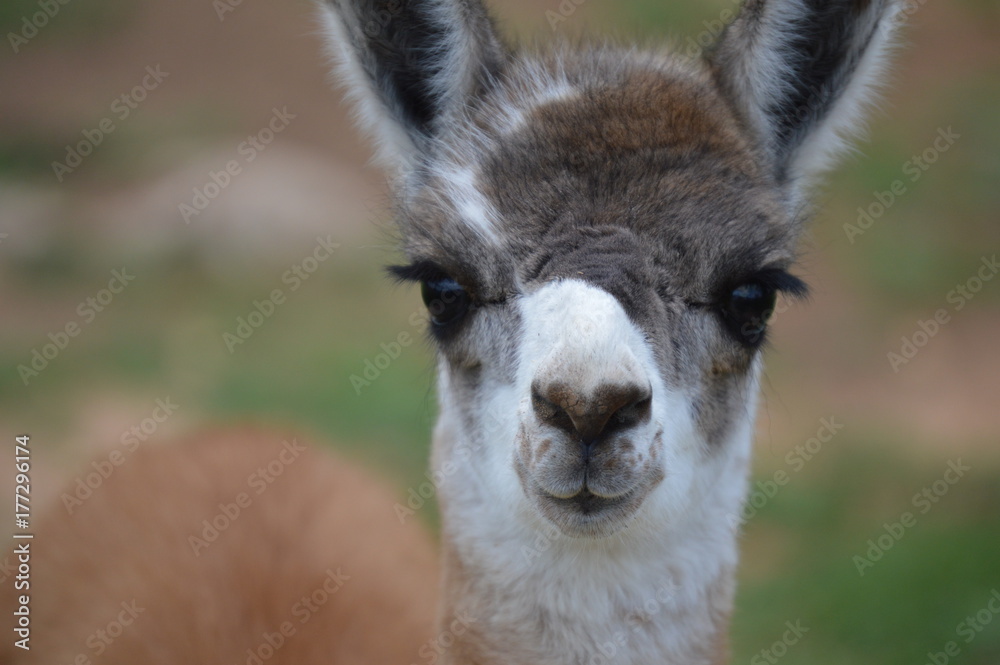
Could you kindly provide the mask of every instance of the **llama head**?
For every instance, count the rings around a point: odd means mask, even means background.
[[[360,109],[361,121],[379,140],[379,156],[393,172],[399,227],[409,264],[393,270],[399,278],[420,282],[438,352],[441,405],[435,456],[446,500],[523,525],[555,524],[563,534],[584,539],[653,528],[697,514],[702,503],[721,502],[738,511],[752,425],[761,348],[777,294],[801,295],[806,286],[790,273],[803,220],[803,194],[855,125],[868,88],[875,82],[899,7],[891,0],[750,0],[707,57],[697,61],[605,45],[555,45],[534,54],[508,49],[478,0],[329,0],[325,14],[332,49]]]

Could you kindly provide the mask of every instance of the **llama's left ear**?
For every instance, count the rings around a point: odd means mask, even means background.
[[[794,199],[817,174],[830,167],[852,133],[858,129],[873,86],[880,81],[900,17],[900,0],[746,0],[739,16],[725,31],[709,59],[718,83],[770,154],[777,179],[792,186]]]
[[[360,121],[377,141],[379,159],[387,166],[406,169],[422,151],[427,150],[434,137],[455,113],[498,72],[506,58],[506,50],[498,36],[481,0],[322,0],[329,47],[339,66],[341,77],[359,105]]]

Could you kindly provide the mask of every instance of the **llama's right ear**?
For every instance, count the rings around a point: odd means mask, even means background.
[[[857,130],[872,87],[880,82],[888,50],[900,21],[901,0],[745,0],[739,16],[725,31],[710,58],[715,77],[770,156],[777,180],[791,185],[793,202],[811,179],[833,164],[833,159],[846,145],[847,135]]]
[[[507,54],[484,7],[479,0],[323,0],[329,47],[339,66],[340,74],[359,106],[360,121],[377,141],[378,156],[385,166],[406,168],[427,145],[447,119],[498,72]]]

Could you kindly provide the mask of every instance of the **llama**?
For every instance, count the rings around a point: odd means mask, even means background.
[[[10,619],[17,595],[9,567],[18,565],[14,554],[0,561],[6,576],[0,588],[0,604],[4,609],[0,665],[175,665],[199,663],[234,665],[417,663],[419,648],[433,636],[433,608],[438,598],[437,555],[430,536],[413,521],[401,525],[393,511],[397,496],[351,463],[334,459],[284,433],[246,426],[201,433],[170,445],[143,444],[91,491],[72,503],[54,506],[35,527],[30,564],[30,650],[17,649]]]
[[[222,662],[190,655],[223,643],[242,645],[224,657],[253,663],[245,654],[279,618],[267,606],[283,606],[286,582],[244,563],[249,551],[293,573],[301,559],[349,556],[367,571],[330,598],[331,613],[311,637],[296,635],[267,662],[435,662],[447,665],[721,664],[728,661],[727,629],[733,603],[738,523],[747,487],[762,349],[777,295],[802,296],[807,286],[792,273],[812,186],[845,147],[882,73],[900,11],[898,0],[749,0],[706,57],[695,60],[602,43],[556,44],[530,53],[507,46],[480,0],[327,0],[322,11],[332,55],[391,179],[406,264],[390,269],[396,279],[420,285],[436,350],[440,415],[434,430],[432,461],[442,518],[440,603],[425,564],[431,548],[416,533],[379,527],[377,541],[344,543],[342,530],[360,522],[343,513],[374,514],[364,502],[375,499],[390,514],[385,494],[321,492],[323,473],[342,465],[317,461],[287,491],[268,496],[269,510],[287,516],[312,505],[303,543],[289,525],[246,515],[211,551],[213,567],[177,563],[147,542],[148,563],[173,575],[169,600],[190,609],[184,589],[196,589],[205,612],[185,614],[158,634],[149,628],[125,662]],[[242,463],[208,465],[184,495],[213,510],[219,483],[231,490],[248,476]],[[66,566],[93,580],[124,559],[139,580],[138,553],[119,549],[98,559],[66,549]],[[142,474],[172,468],[165,448],[158,462],[121,468],[122,498],[147,486]],[[241,592],[271,620],[240,628]],[[46,627],[85,609],[79,594],[62,610],[44,609]],[[158,501],[148,520],[165,539],[171,506]],[[409,661],[371,651],[394,638]],[[393,557],[364,558],[382,547],[399,552],[397,565],[377,569]],[[218,451],[240,451],[239,434],[229,434]],[[189,456],[213,456],[216,443],[205,442]],[[98,521],[120,510],[113,501],[99,506]],[[419,623],[436,607],[436,629]],[[227,560],[241,566],[222,583]],[[382,613],[364,609],[380,598]],[[182,651],[197,636],[199,648]]]
[[[777,294],[803,296],[807,286],[791,273],[810,187],[845,146],[883,69],[901,6],[892,0],[748,0],[705,59],[693,62],[668,54],[596,44],[558,45],[533,55],[508,48],[479,0],[329,0],[326,23],[334,58],[359,108],[359,120],[378,142],[378,159],[390,169],[397,198],[397,219],[408,264],[391,270],[400,279],[420,283],[438,353],[439,419],[434,431],[432,466],[444,481],[437,490],[442,516],[443,628],[462,615],[477,618],[440,660],[457,664],[720,663],[727,661],[727,625],[733,602],[738,520],[746,492],[761,350]]]

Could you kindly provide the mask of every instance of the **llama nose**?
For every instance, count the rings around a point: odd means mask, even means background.
[[[649,420],[651,409],[651,388],[632,383],[624,384],[603,384],[591,391],[583,393],[562,383],[543,385],[536,381],[532,386],[532,403],[535,414],[539,421],[562,430],[579,440],[588,456],[594,447],[612,433],[639,425]]]

